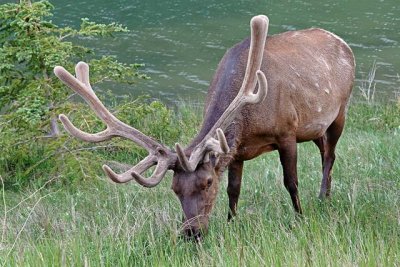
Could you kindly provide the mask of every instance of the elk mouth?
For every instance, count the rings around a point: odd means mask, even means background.
[[[202,222],[198,221],[200,217],[195,217],[197,218],[192,218],[188,220],[184,220],[183,222],[181,236],[187,241],[201,242],[202,241],[205,234],[207,233],[208,229],[208,221],[204,221]],[[208,218],[207,216],[204,216],[203,219]]]
[[[203,239],[202,231],[199,231],[201,230],[190,228],[192,229],[185,229],[183,233],[183,237],[185,240],[186,241],[193,241],[197,243],[201,242]]]

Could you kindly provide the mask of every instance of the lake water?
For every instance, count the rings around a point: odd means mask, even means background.
[[[358,93],[361,80],[366,78],[375,60],[377,65],[376,78],[376,97],[388,102],[400,89],[400,0],[350,0],[322,1],[318,0],[306,1],[255,0],[249,1],[237,0],[203,1],[183,0],[164,1],[160,0],[119,0],[73,1],[57,0],[51,2],[56,6],[54,22],[63,25],[79,25],[81,17],[85,17],[100,23],[118,22],[129,28],[129,33],[116,35],[116,38],[88,42],[98,53],[106,55],[116,55],[119,60],[128,63],[146,63],[143,71],[151,76],[152,80],[139,83],[134,87],[110,85],[117,94],[124,93],[135,95],[147,93],[166,102],[173,102],[179,99],[191,100],[199,103],[203,102],[210,81],[218,63],[226,50],[249,35],[249,21],[253,15],[264,14],[270,17],[269,34],[312,27],[320,27],[333,32],[342,37],[352,48],[356,56],[357,68],[357,82],[353,92]]]

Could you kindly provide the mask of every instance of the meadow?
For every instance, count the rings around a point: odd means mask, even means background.
[[[310,8],[310,2],[296,1],[290,9],[278,2],[266,4],[256,0],[252,5],[239,1],[220,1],[217,8],[212,0],[197,7],[187,0],[173,6],[167,1],[139,1],[142,6],[121,0],[122,7],[111,1],[81,1],[73,5],[66,1],[58,1],[56,9],[50,2],[22,0],[0,6],[1,52],[0,101],[0,266],[400,266],[400,108],[397,42],[391,39],[397,33],[395,0],[385,1],[377,10],[375,1],[364,1],[362,6],[314,2],[316,9]],[[319,151],[313,143],[299,144],[298,170],[300,183],[300,195],[304,212],[302,217],[296,216],[282,180],[282,172],[277,153],[273,152],[246,163],[237,218],[227,224],[226,172],[223,177],[218,199],[211,217],[209,231],[201,243],[188,242],[180,235],[182,214],[179,202],[170,188],[171,174],[155,189],[145,189],[133,182],[119,186],[109,181],[101,170],[101,164],[108,163],[120,172],[143,157],[143,150],[119,138],[100,144],[87,144],[56,130],[56,116],[61,113],[68,114],[75,124],[93,133],[105,127],[83,103],[76,100],[52,74],[55,65],[62,65],[71,70],[77,60],[87,60],[91,66],[93,85],[106,81],[107,85],[124,82],[121,92],[100,90],[100,97],[120,119],[171,147],[177,141],[187,145],[201,124],[200,103],[182,103],[175,109],[146,97],[138,97],[143,91],[134,89],[136,100],[124,96],[131,93],[132,82],[153,96],[159,96],[159,83],[167,90],[160,95],[163,102],[175,102],[177,97],[202,99],[212,70],[223,51],[248,33],[248,19],[251,12],[271,14],[271,33],[316,26],[343,33],[354,48],[358,66],[357,78],[358,97],[352,97],[344,134],[339,141],[334,169],[332,197],[324,202],[317,198],[322,174]],[[137,70],[143,65],[123,63],[131,56],[150,65],[147,71],[153,79],[140,86],[138,78],[149,78]],[[383,92],[381,102],[374,98],[376,88]],[[132,32],[118,23],[102,24],[122,20]],[[125,34],[121,38],[109,39],[113,33]],[[102,25],[82,18],[88,15]],[[370,72],[363,71],[374,59]],[[175,14],[190,14],[190,20]],[[54,12],[55,25],[50,18]],[[107,54],[115,51],[116,57]],[[201,11],[192,15],[194,9]]]
[[[304,211],[303,218],[296,218],[287,192],[282,183],[282,172],[277,153],[272,152],[246,163],[237,219],[230,223],[226,222],[228,212],[226,189],[227,178],[225,173],[216,205],[212,214],[209,231],[202,243],[187,242],[180,236],[181,206],[170,188],[171,174],[159,186],[152,189],[142,188],[133,182],[125,185],[112,184],[102,173],[83,179],[76,177],[76,183],[64,185],[57,183],[57,176],[45,181],[34,183],[19,189],[5,188],[3,181],[0,215],[1,226],[0,263],[5,266],[311,266],[400,266],[400,110],[396,105],[352,103],[349,110],[346,128],[337,148],[337,157],[333,173],[333,191],[331,199],[321,202],[317,197],[322,176],[320,158],[317,147],[312,143],[299,144],[299,160],[298,165],[300,194]],[[187,134],[182,137],[186,141],[190,139],[195,127],[187,126]],[[180,116],[190,110],[186,108],[176,113]],[[195,113],[197,124],[201,121],[201,116]]]

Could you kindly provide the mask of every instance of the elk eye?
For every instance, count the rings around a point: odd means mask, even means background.
[[[210,187],[211,186],[213,181],[212,178],[209,178],[207,181],[207,187]]]

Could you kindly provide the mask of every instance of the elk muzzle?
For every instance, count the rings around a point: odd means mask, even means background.
[[[191,241],[199,242],[202,241],[202,237],[207,233],[208,229],[208,217],[206,216],[197,216],[186,220],[184,217],[183,221],[182,230],[182,234],[186,240]]]

